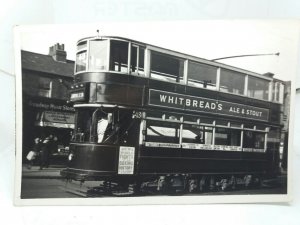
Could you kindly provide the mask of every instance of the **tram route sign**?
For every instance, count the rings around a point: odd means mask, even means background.
[[[169,108],[181,109],[191,111],[205,112],[225,115],[238,117],[241,118],[251,119],[263,121],[268,121],[269,117],[269,110],[264,108],[259,108],[257,107],[230,102],[213,99],[206,98],[180,94],[171,92],[161,91],[162,90],[149,89],[149,105],[157,106]]]

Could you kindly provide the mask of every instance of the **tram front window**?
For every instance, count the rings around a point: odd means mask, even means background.
[[[131,120],[133,114],[129,112],[119,112],[121,111],[107,112],[104,111],[100,108],[95,109],[93,108],[79,108],[77,112],[76,128],[73,137],[73,141],[78,142],[86,142],[106,144],[115,144],[124,143],[128,142],[130,138],[128,134],[130,128],[134,128],[133,120]],[[136,141],[136,135],[134,138]]]
[[[107,68],[107,40],[102,40],[96,39],[98,40],[91,40],[89,43],[89,70],[92,71],[106,70]]]
[[[79,142],[85,142],[102,143],[106,140],[107,136],[111,129],[112,119],[112,114],[110,113],[105,113],[99,109],[79,109],[77,113],[77,124],[74,137],[74,141]]]

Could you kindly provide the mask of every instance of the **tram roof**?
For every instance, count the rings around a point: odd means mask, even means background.
[[[145,47],[150,47],[150,49],[155,50],[160,50],[164,53],[170,54],[175,56],[178,57],[185,58],[202,63],[205,63],[209,65],[218,67],[239,72],[257,77],[268,80],[274,80],[283,82],[283,81],[276,78],[272,78],[258,73],[233,66],[207,59],[192,55],[173,50],[158,46],[139,41],[132,39],[122,37],[118,36],[89,36],[91,37],[87,37],[80,39],[77,43],[77,44],[81,42],[86,40],[97,39],[111,39],[124,41],[128,42],[132,42],[138,45],[141,45]]]

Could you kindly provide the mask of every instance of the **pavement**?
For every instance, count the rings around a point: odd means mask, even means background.
[[[47,168],[43,168],[41,171],[39,166],[33,166],[29,169],[28,167],[27,169],[27,165],[23,165],[22,168],[22,178],[33,179],[60,179],[64,178],[60,175],[60,169],[61,171],[64,167],[63,166],[55,165],[50,166]]]

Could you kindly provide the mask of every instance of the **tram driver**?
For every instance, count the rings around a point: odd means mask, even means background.
[[[102,119],[98,120],[97,125],[97,129],[98,143],[102,143],[102,142],[104,138],[105,132],[107,129],[108,125],[112,123],[112,113],[108,113],[107,118],[108,119],[104,118],[100,118]]]

